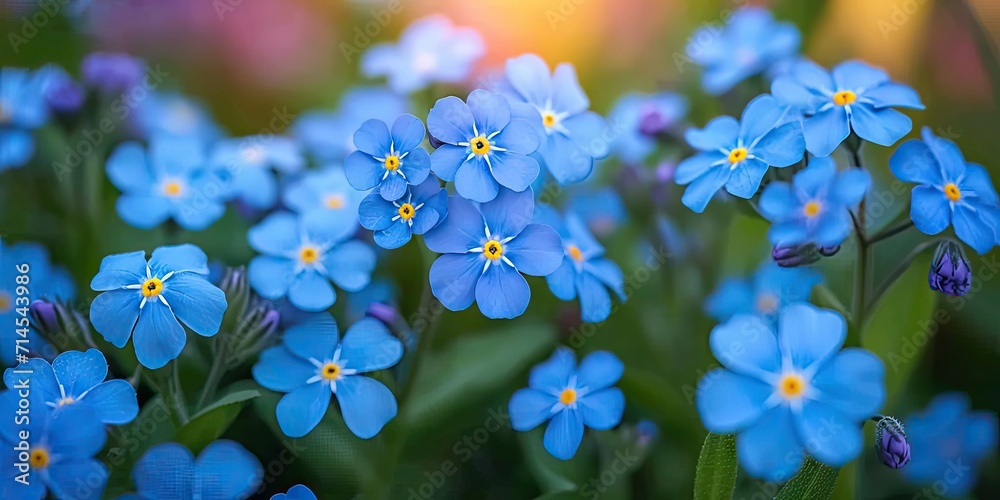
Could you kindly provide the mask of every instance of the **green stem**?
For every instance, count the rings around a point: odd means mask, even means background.
[[[868,244],[873,244],[896,235],[914,226],[912,219],[907,219],[906,221],[892,228],[879,232],[868,240]]]
[[[179,362],[175,360],[171,362],[170,374],[166,384],[167,388],[166,400],[172,411],[177,429],[188,423],[188,415],[186,401],[180,382],[179,373]]]
[[[857,250],[857,263],[853,287],[852,308],[854,328],[849,330],[846,346],[860,346],[860,334],[866,317],[867,293],[869,278],[868,272],[869,248],[870,243],[867,238],[865,223],[865,200],[863,198],[858,207],[857,215],[850,213],[856,234]],[[851,157],[852,167],[863,169],[860,140],[852,141],[849,137],[848,142],[852,147],[847,148]]]
[[[223,339],[221,335],[217,335],[214,340],[215,346],[215,356],[211,367],[199,396],[196,407],[199,411],[203,409],[208,401],[213,397],[218,385],[226,371],[226,366],[228,362],[228,353],[229,349],[228,345]]]
[[[872,295],[868,305],[873,306],[895,281],[907,270],[910,265],[921,253],[947,239],[943,238],[929,241],[922,243],[913,249],[887,276],[880,284]]]

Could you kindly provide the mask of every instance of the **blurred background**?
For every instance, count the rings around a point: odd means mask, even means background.
[[[597,166],[593,181],[578,188],[554,191],[547,201],[559,205],[583,202],[601,208],[591,219],[610,255],[624,270],[629,297],[605,323],[580,325],[576,306],[553,298],[542,280],[532,280],[533,300],[525,316],[510,322],[489,322],[475,309],[443,315],[428,362],[423,363],[413,397],[379,439],[362,442],[333,423],[296,442],[262,431],[275,428],[264,400],[246,409],[225,436],[240,441],[258,456],[266,468],[266,496],[303,481],[323,497],[348,498],[364,492],[389,492],[393,498],[529,498],[581,484],[567,498],[690,498],[696,461],[705,435],[692,401],[697,380],[715,365],[706,341],[714,322],[703,313],[703,301],[723,277],[748,275],[770,256],[765,222],[732,201],[714,204],[700,217],[678,203],[681,190],[670,182],[670,165],[687,154],[679,147],[667,147],[644,165],[625,165],[611,158]],[[957,142],[968,160],[985,166],[999,180],[1000,67],[995,42],[1000,36],[1000,3],[993,0],[790,0],[767,2],[696,0],[494,0],[464,1],[186,0],[2,1],[0,65],[33,68],[55,61],[77,78],[82,57],[95,50],[126,52],[143,59],[166,75],[156,90],[179,90],[204,104],[222,127],[235,137],[274,128],[274,118],[336,108],[344,91],[362,84],[380,84],[360,76],[358,58],[371,44],[395,41],[410,21],[435,12],[482,33],[487,49],[468,86],[436,87],[409,97],[408,110],[423,120],[435,99],[488,84],[507,58],[534,51],[549,63],[572,62],[595,111],[606,115],[622,93],[671,90],[689,98],[688,124],[701,126],[717,114],[738,112],[753,94],[712,97],[700,90],[700,69],[683,58],[690,33],[705,23],[722,24],[725,13],[750,4],[771,8],[778,19],[793,22],[803,33],[802,53],[824,66],[859,57],[919,91],[927,110],[907,113],[914,120],[913,138],[924,125]],[[901,417],[924,408],[934,395],[946,391],[968,392],[974,409],[1000,412],[1000,264],[996,250],[982,257],[971,254],[973,289],[961,300],[936,296],[926,287],[927,254],[887,294],[863,343],[885,359],[893,386],[884,413]],[[504,419],[509,395],[526,384],[528,368],[547,357],[558,341],[584,353],[599,349],[614,351],[625,363],[626,414],[620,429],[589,433],[575,459],[561,463],[541,451],[541,432],[515,434]],[[115,189],[105,184],[96,227],[79,229],[66,202],[76,184],[57,181],[50,166],[65,155],[60,143],[43,140],[32,166],[0,174],[0,232],[7,241],[38,240],[74,275],[83,304],[94,297],[86,286],[105,254],[159,246],[164,235],[127,226],[113,213]],[[921,493],[867,451],[840,475],[837,498],[913,498]],[[205,232],[183,232],[180,239],[200,245],[213,260],[240,266],[253,256],[244,236],[249,223],[232,209]],[[376,274],[402,291],[395,299],[410,322],[426,277],[417,244],[381,256]],[[821,265],[827,280],[814,301],[850,303],[851,244]],[[875,257],[876,281],[925,236],[913,230],[878,246]],[[871,147],[864,152],[878,192],[892,192],[887,160],[895,148]],[[1000,498],[1000,462],[994,457],[983,464],[974,497]],[[897,196],[869,218],[877,229],[907,215],[907,195]],[[773,497],[776,487],[741,476],[735,498]],[[345,301],[334,308],[342,324],[351,318]]]

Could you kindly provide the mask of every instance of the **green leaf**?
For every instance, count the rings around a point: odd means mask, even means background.
[[[694,497],[698,500],[708,500],[727,499],[731,498],[735,485],[737,470],[737,461],[735,439],[735,435],[709,433],[706,437],[699,457],[696,471]]]
[[[886,386],[887,396],[885,408],[891,409],[919,361],[924,349],[938,329],[938,324],[930,319],[935,312],[935,293],[929,287],[927,281],[927,270],[930,264],[929,257],[925,255],[914,260],[909,267],[876,303],[862,330],[861,345],[881,358],[886,365]]]
[[[157,444],[174,440],[176,432],[170,417],[170,411],[160,395],[155,395],[144,405],[136,418],[128,424],[112,429],[105,457],[97,457],[105,463],[109,470],[109,479],[105,492],[105,498],[115,498],[128,491],[134,491],[131,479],[131,472],[134,465],[149,448]]]
[[[832,496],[838,473],[838,469],[819,463],[811,458],[807,458],[802,468],[779,492],[774,500],[797,500],[801,499],[820,500],[828,499]]]
[[[220,437],[229,427],[237,417],[245,405],[251,400],[260,396],[260,392],[256,390],[241,390],[224,396],[212,403],[190,419],[177,433],[177,441],[186,446],[197,456],[203,448]]]
[[[534,477],[540,489],[547,494],[557,494],[577,491],[577,485],[586,481],[586,471],[590,470],[588,459],[591,455],[591,445],[586,437],[572,459],[565,461],[557,459],[544,449],[543,438],[545,425],[528,432],[518,433],[518,439],[521,445],[527,467]]]
[[[658,421],[662,422],[669,428],[689,428],[693,426],[700,425],[693,409],[695,390],[695,386],[688,386],[682,387],[683,395],[677,391],[676,387],[658,375],[641,369],[627,366],[617,386],[625,393],[627,402],[634,403],[656,413]],[[698,447],[697,436],[678,436],[678,439],[690,439],[691,447]],[[686,402],[685,395],[689,398]]]

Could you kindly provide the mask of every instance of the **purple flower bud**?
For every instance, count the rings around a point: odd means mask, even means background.
[[[963,296],[971,288],[971,268],[967,258],[961,246],[951,241],[946,241],[939,244],[929,271],[928,279],[931,289],[953,296]]]
[[[117,93],[124,92],[139,84],[143,76],[144,68],[142,61],[124,54],[106,53],[94,53],[87,56],[83,61],[81,70],[83,80],[86,84],[106,93]]]
[[[394,307],[380,302],[372,302],[368,307],[366,311],[367,316],[377,319],[390,328],[394,326],[398,318],[398,313]]]
[[[652,106],[648,108],[641,110],[641,115],[639,121],[639,132],[644,135],[654,137],[665,132],[671,123],[661,114],[659,110]]]
[[[45,331],[53,331],[58,329],[58,323],[56,307],[53,303],[41,300],[36,300],[30,304],[30,310],[36,326]]]
[[[60,67],[54,64],[50,64],[38,69],[38,79],[45,99],[50,109],[57,113],[68,114],[77,111],[83,104],[85,97],[84,89],[78,84]]]
[[[272,335],[274,331],[280,323],[280,313],[276,310],[270,309],[261,321],[260,325],[264,332],[264,336],[268,336]]]
[[[428,133],[427,135],[431,146],[434,150],[440,147],[445,144],[443,141],[441,141],[432,135]]]
[[[831,257],[837,254],[840,249],[840,245],[833,245],[831,246],[820,247],[818,250],[821,255],[825,257]]]
[[[885,416],[878,420],[876,427],[875,449],[877,456],[882,463],[890,468],[897,469],[904,467],[910,461],[910,448],[902,424],[892,416]]]
[[[773,247],[772,252],[772,259],[781,267],[789,268],[796,267],[813,263],[819,260],[820,256],[815,245],[811,244],[806,245],[792,246],[787,246],[781,245]]]

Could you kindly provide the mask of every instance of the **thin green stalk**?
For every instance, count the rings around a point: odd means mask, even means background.
[[[869,275],[868,263],[869,259],[869,243],[866,233],[865,212],[866,204],[863,198],[856,214],[850,213],[856,234],[857,250],[857,261],[853,287],[852,304],[852,311],[854,328],[849,330],[848,338],[845,345],[852,346],[860,345],[860,332],[866,318],[867,294]],[[851,147],[847,148],[851,157],[852,167],[863,169],[860,140],[854,142],[849,138],[848,143]]]
[[[869,307],[874,306],[880,298],[888,289],[908,268],[913,261],[923,252],[929,248],[933,247],[949,238],[942,238],[929,241],[920,244],[913,249],[887,276],[880,284],[872,295],[868,303]]]
[[[215,356],[211,367],[197,401],[196,409],[200,411],[204,408],[206,404],[214,395],[217,389],[218,385],[226,371],[226,367],[228,363],[228,355],[229,347],[221,335],[217,335],[214,339],[215,348],[214,351]]]
[[[167,395],[166,399],[168,404],[171,408],[174,415],[176,425],[179,429],[188,422],[189,418],[186,401],[180,381],[179,374],[179,363],[177,359],[171,362],[170,374],[167,383]]]
[[[907,219],[906,221],[892,228],[879,232],[868,240],[868,244],[873,244],[896,235],[914,226],[912,219]]]

